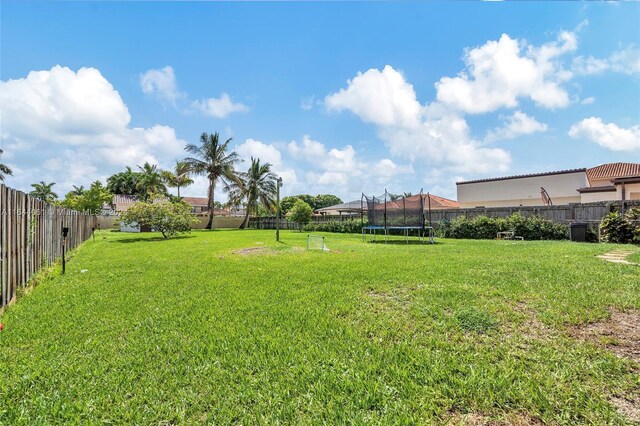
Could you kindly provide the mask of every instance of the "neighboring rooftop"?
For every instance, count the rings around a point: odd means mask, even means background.
[[[572,169],[540,173],[517,175],[507,176],[503,177],[491,178],[485,178],[481,179],[456,182],[456,185],[484,182],[488,182],[505,180],[526,178],[533,177],[545,176],[565,174],[569,174],[582,172],[586,172],[588,170],[585,168],[579,168],[577,169]]]
[[[586,170],[589,181],[594,180],[611,179],[623,177],[640,176],[640,163],[631,163],[617,162],[615,163],[610,163],[597,166]]]
[[[329,211],[350,212],[360,212],[362,209],[362,204],[361,200],[356,200],[345,203],[343,203],[318,209],[315,211],[321,213]]]

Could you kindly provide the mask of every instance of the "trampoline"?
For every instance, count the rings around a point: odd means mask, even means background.
[[[375,241],[377,236],[384,237],[385,243],[389,235],[402,234],[408,245],[410,235],[415,234],[421,242],[435,243],[434,230],[426,220],[425,207],[427,207],[430,218],[430,204],[429,194],[424,195],[422,191],[417,195],[409,196],[396,196],[385,191],[384,195],[379,197],[362,194],[361,202],[363,213],[366,205],[368,224],[362,228],[363,241]],[[426,198],[429,202],[425,203]]]

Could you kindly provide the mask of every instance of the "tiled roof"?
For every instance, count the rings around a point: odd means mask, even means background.
[[[568,174],[582,172],[584,172],[588,169],[584,168],[580,168],[578,169],[573,169],[532,174],[517,175],[501,177],[493,178],[487,178],[481,179],[456,182],[456,185],[460,185],[472,183],[484,182],[499,181],[504,180],[525,178],[543,176],[564,174]]]
[[[422,194],[424,198],[424,207],[426,210],[429,206],[429,200],[430,198],[431,209],[457,208],[461,207],[457,201],[432,194],[428,194],[429,195],[429,199],[427,199],[427,194]],[[420,195],[416,195],[405,198],[408,201],[419,201]]]
[[[610,179],[621,177],[636,176],[640,176],[640,163],[630,163],[618,162],[616,163],[610,163],[587,169],[587,175],[589,180]]]
[[[460,204],[457,201],[438,196],[437,195],[429,194],[431,201],[431,207],[434,208],[434,201],[437,208],[459,208]],[[426,204],[430,200],[425,200]]]
[[[208,198],[206,197],[182,197],[182,200],[188,204],[192,205],[193,206],[205,206],[205,208],[208,204]]]

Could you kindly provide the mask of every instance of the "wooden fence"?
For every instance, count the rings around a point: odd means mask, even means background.
[[[526,217],[537,216],[556,222],[562,223],[581,222],[593,224],[599,223],[605,215],[613,211],[622,211],[622,201],[609,201],[607,202],[600,202],[551,206],[494,207],[490,208],[480,208],[432,210],[429,218],[429,212],[425,212],[427,222],[431,222],[435,228],[442,220],[451,220],[460,216],[473,217],[483,215],[490,217],[508,217],[515,213],[519,213]],[[250,219],[250,227],[260,229],[275,229],[276,217],[257,217]],[[313,222],[341,221],[351,218],[359,220],[360,216],[313,216]],[[299,229],[296,224],[289,222],[285,219],[281,219],[280,225],[281,229]],[[640,207],[640,201],[625,201],[625,209]]]
[[[33,275],[42,268],[48,267],[62,255],[62,227],[70,228],[65,242],[67,250],[75,248],[90,237],[96,225],[95,216],[51,205],[23,193],[0,184],[0,309],[15,299],[18,288],[24,287]]]

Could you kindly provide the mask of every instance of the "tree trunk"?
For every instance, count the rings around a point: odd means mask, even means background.
[[[205,229],[212,229],[213,223],[213,216],[214,212],[213,208],[214,198],[213,200],[214,194],[214,188],[213,181],[210,180],[208,193],[209,215],[209,220]]]
[[[180,185],[177,185],[177,195],[180,200]]]
[[[246,229],[244,228],[248,225],[249,217],[249,208],[246,209],[245,217],[239,229]]]

